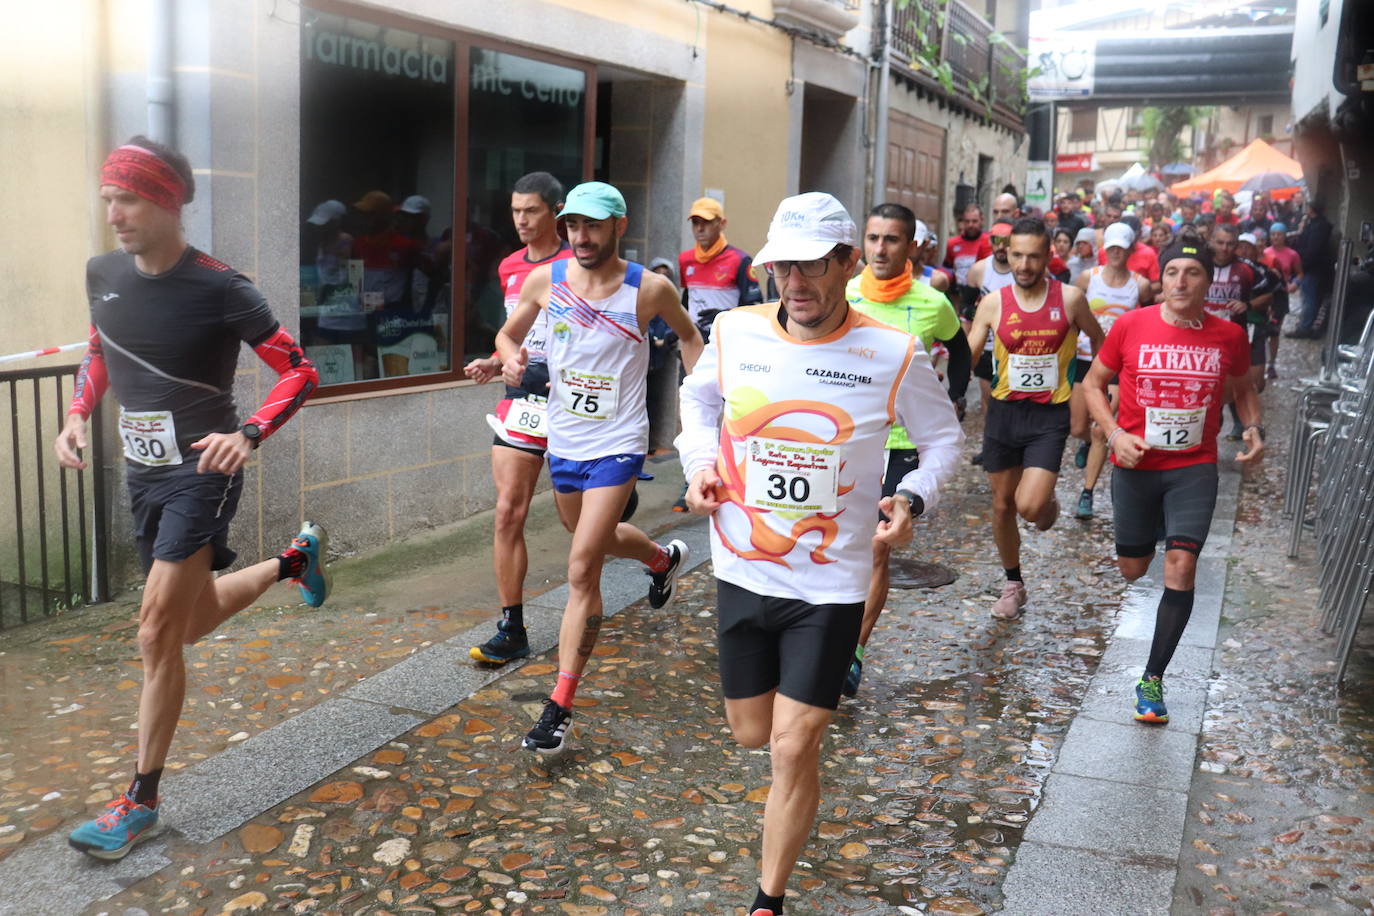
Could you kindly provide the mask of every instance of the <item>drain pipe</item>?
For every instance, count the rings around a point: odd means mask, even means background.
[[[151,0],[151,34],[148,54],[146,98],[147,104],[147,130],[149,138],[159,143],[174,145],[174,112],[175,90],[173,74],[174,16],[175,0]]]
[[[883,28],[880,49],[882,56],[879,72],[879,84],[877,96],[877,122],[875,130],[872,193],[870,208],[885,200],[888,136],[888,117],[891,52],[891,40],[893,25],[893,0],[879,0],[883,9]]]

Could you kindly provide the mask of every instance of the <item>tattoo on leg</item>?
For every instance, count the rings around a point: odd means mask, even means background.
[[[595,645],[603,619],[603,615],[590,615],[587,620],[581,644],[578,649],[579,656],[585,659],[589,657]]]

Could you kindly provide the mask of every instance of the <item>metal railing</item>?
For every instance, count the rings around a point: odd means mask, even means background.
[[[100,411],[93,414],[84,470],[61,469],[53,455],[52,443],[63,426],[78,366],[66,366],[0,372],[0,402],[9,410],[8,450],[0,448],[0,529],[0,630],[23,624],[87,602],[108,600],[107,530],[103,436]]]
[[[1374,582],[1374,312],[1370,313],[1357,344],[1342,346],[1340,334],[1345,315],[1353,245],[1349,239],[1341,241],[1336,280],[1327,321],[1326,348],[1320,374],[1300,385],[1300,402],[1293,422],[1292,452],[1285,492],[1284,513],[1291,518],[1289,557],[1297,557],[1308,521],[1307,514],[1315,477],[1316,507],[1313,523],[1320,571],[1321,630],[1337,636],[1338,682],[1344,678],[1355,635]]]
[[[1005,42],[993,40],[994,27],[960,0],[909,0],[893,9],[891,44],[894,66],[912,75],[918,75],[911,62],[918,58],[948,62],[957,89],[967,92],[973,87],[984,86],[987,99],[1000,114],[1019,120],[1024,99],[1022,75],[1026,68],[1026,56]]]

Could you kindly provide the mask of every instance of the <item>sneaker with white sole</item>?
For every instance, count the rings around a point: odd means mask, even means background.
[[[156,808],[156,800],[151,806],[136,803],[126,794],[107,804],[107,812],[73,830],[68,839],[70,846],[93,857],[105,860],[119,860],[128,854],[135,845],[155,836],[160,832],[159,817]]]
[[[993,617],[1001,619],[1017,619],[1023,614],[1023,609],[1028,600],[1027,591],[1022,581],[1007,580],[1004,585],[1001,595],[994,604],[991,613]]]
[[[666,546],[670,556],[669,566],[663,573],[650,572],[651,582],[648,593],[648,600],[651,608],[658,609],[664,608],[673,602],[676,592],[676,581],[688,562],[690,555],[690,550],[687,544],[681,540],[675,539]]]
[[[523,740],[522,748],[543,754],[553,754],[562,750],[572,722],[572,711],[557,704],[551,697],[545,700],[545,707],[538,721]]]
[[[307,520],[301,530],[292,542],[292,547],[306,556],[307,564],[297,581],[303,598],[307,605],[318,608],[325,602],[331,587],[331,578],[325,563],[328,541],[328,535],[323,527]]]

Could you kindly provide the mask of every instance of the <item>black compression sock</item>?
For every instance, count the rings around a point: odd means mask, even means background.
[[[126,794],[136,803],[151,806],[157,799],[160,778],[164,769],[160,767],[146,774],[137,772]]]
[[[1005,569],[1006,580],[1010,581],[1023,582],[1021,570],[1019,566]]]
[[[279,567],[277,579],[280,581],[299,578],[305,571],[308,561],[307,555],[293,547],[277,556]]]
[[[1166,587],[1159,603],[1153,640],[1145,674],[1161,677],[1170,661],[1190,618],[1194,602],[1195,590],[1177,590]]]
[[[777,916],[782,916],[783,912],[783,906],[785,894],[776,897],[768,895],[761,888],[757,891],[755,899],[749,910],[751,914],[756,910],[761,908],[770,909]]]
[[[511,605],[502,607],[502,611],[503,619],[514,626],[523,628],[523,602]]]

